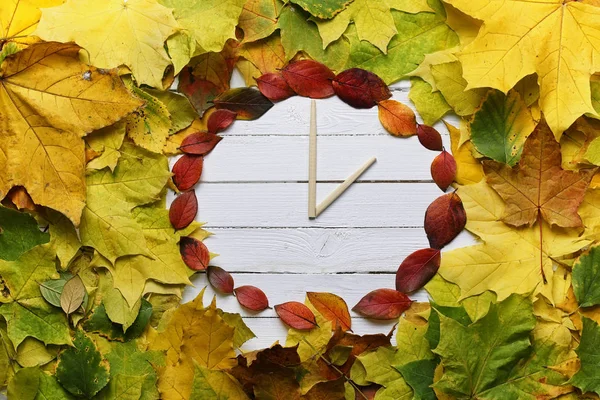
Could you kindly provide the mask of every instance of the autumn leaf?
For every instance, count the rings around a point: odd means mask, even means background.
[[[443,146],[442,139],[440,133],[434,128],[428,125],[418,124],[417,127],[417,136],[420,143],[426,148],[433,151],[443,151]]]
[[[289,85],[280,73],[267,73],[256,79],[257,86],[263,95],[273,102],[284,100],[296,94],[294,90]]]
[[[449,193],[439,197],[429,205],[425,214],[425,219],[424,226],[430,244],[432,248],[440,249],[452,241],[464,228],[467,218],[461,199],[456,193]]]
[[[237,113],[224,109],[218,110],[211,114],[208,120],[207,125],[207,129],[209,133],[215,134],[219,132],[228,128],[236,119]]]
[[[0,259],[11,261],[18,259],[22,254],[38,245],[46,243],[50,240],[49,234],[40,231],[38,224],[32,216],[26,213],[0,206]]]
[[[455,179],[458,184],[465,185],[477,183],[484,177],[483,167],[479,161],[472,156],[473,146],[470,141],[462,142],[462,135],[461,130],[466,129],[466,125],[462,124],[460,130],[444,121],[444,124],[450,133],[451,147],[452,153],[457,163],[457,170]]]
[[[526,225],[531,226],[541,217],[550,224],[562,227],[581,227],[582,223],[577,211],[595,170],[582,170],[581,172],[565,171],[561,168],[561,158],[560,147],[544,122],[538,126],[525,143],[522,156],[518,168],[512,169],[506,165],[491,161],[484,162],[484,167],[489,184],[500,194],[507,204],[503,221],[517,228]]]
[[[244,42],[253,42],[270,36],[277,28],[279,14],[284,4],[279,0],[248,0],[244,5],[242,12],[239,18],[239,25],[244,33]]]
[[[424,11],[431,11],[431,9],[425,0],[412,1],[402,1],[386,0],[378,2],[370,2],[367,0],[352,0],[346,8],[334,18],[312,14],[324,20],[318,22],[319,32],[323,39],[325,48],[331,43],[339,39],[346,30],[350,22],[354,22],[359,38],[370,43],[378,48],[381,52],[386,53],[391,39],[400,31],[396,26],[393,19],[391,9],[403,11],[410,13],[418,13]]]
[[[410,254],[400,265],[396,273],[396,290],[405,293],[410,293],[422,288],[438,271],[441,259],[440,254],[440,250],[428,248],[419,250]]]
[[[587,318],[583,318],[583,330],[581,336],[581,342],[576,350],[577,354],[581,360],[581,369],[571,378],[570,383],[581,389],[584,392],[594,392],[599,394],[600,390],[600,386],[598,385],[597,372],[594,368],[595,362],[598,356],[597,352],[598,346],[598,342],[600,338],[600,329],[597,322]]]
[[[377,289],[364,296],[353,308],[353,310],[367,317],[375,319],[393,319],[397,318],[405,311],[409,308],[412,301],[405,294],[392,289]]]
[[[17,0],[6,4],[0,10],[0,36],[2,41],[9,40],[23,41],[24,37],[31,35],[35,30],[41,16],[41,9],[61,5],[65,0],[37,0],[23,1]]]
[[[223,93],[214,99],[214,104],[217,109],[226,109],[237,113],[237,118],[244,120],[252,120],[258,118],[268,111],[273,105],[271,101],[260,93],[258,90],[250,88],[236,88]]]
[[[74,44],[40,43],[31,46],[5,59],[0,80],[0,117],[6,121],[5,133],[0,140],[0,166],[4,173],[0,181],[0,197],[4,197],[10,188],[17,185],[23,186],[36,204],[47,206],[61,212],[78,226],[85,197],[84,170],[84,147],[81,137],[94,130],[112,124],[141,105],[124,87],[115,71],[98,70],[79,61],[78,55],[80,48]],[[82,120],[81,115],[90,116]]]
[[[498,91],[490,91],[479,109],[475,113],[470,124],[471,140],[475,147],[481,154],[494,160],[508,165],[512,167],[519,161],[523,148],[526,139],[536,126],[530,111],[517,92],[511,90],[507,95]]]
[[[433,125],[441,119],[441,118],[452,109],[443,96],[439,91],[434,92],[431,85],[423,80],[418,78],[411,78],[411,88],[409,94],[409,98],[413,103],[420,116],[425,124]]]
[[[228,294],[232,294],[234,291],[234,280],[232,276],[228,272],[221,268],[217,266],[209,266],[207,269],[207,277],[212,287],[216,289],[222,293]]]
[[[278,73],[280,69],[284,67],[289,59],[286,55],[286,51],[282,43],[281,36],[276,32],[267,38],[251,43],[244,42],[238,49],[239,59],[236,66],[243,76],[247,86],[251,86],[255,84],[255,80],[262,75],[269,73]],[[270,2],[272,6],[277,3]]]
[[[277,314],[284,323],[297,330],[309,330],[317,326],[315,317],[312,311],[306,306],[299,302],[292,301],[281,304],[275,305],[274,308]]]
[[[410,136],[415,134],[417,130],[416,118],[413,111],[407,106],[402,103],[395,100],[385,100],[378,103],[378,114],[380,122],[389,133],[395,136]]]
[[[192,237],[181,237],[179,244],[180,251],[183,260],[189,268],[195,271],[201,271],[206,270],[210,261],[210,254],[205,244],[199,240]]]
[[[600,16],[600,10],[594,6],[579,2],[522,3],[518,1],[497,2],[489,1],[450,0],[447,2],[465,13],[484,22],[475,40],[466,46],[459,55],[469,87],[492,87],[507,93],[522,77],[537,72],[540,89],[540,106],[557,141],[563,132],[582,114],[595,112],[591,103],[590,76],[600,68],[597,59],[597,49],[600,44],[595,26]],[[570,52],[577,47],[577,53]]]
[[[333,88],[337,96],[343,101],[355,108],[371,108],[381,101],[389,99],[392,95],[386,84],[376,75],[368,71],[358,68],[352,68],[338,74],[333,81]]]
[[[180,28],[170,9],[159,4],[154,0],[129,0],[126,4],[121,0],[109,0],[102,2],[90,0],[69,0],[63,5],[43,10],[41,19],[35,34],[46,41],[75,42],[88,51],[90,63],[102,68],[114,68],[124,64],[131,69],[138,82],[162,89],[162,79],[166,67],[171,64],[169,57],[164,48],[164,41]],[[149,23],[152,29],[145,28]]]
[[[221,399],[244,400],[249,400],[242,387],[231,375],[224,371],[214,371],[200,365],[195,364],[194,374],[190,398],[195,399]]]
[[[243,306],[253,311],[262,311],[269,307],[268,299],[264,292],[260,289],[249,285],[244,285],[246,286],[241,286],[234,289],[234,293],[239,303]]]
[[[573,265],[572,274],[573,286],[573,290],[578,302],[581,307],[590,307],[600,304],[600,286],[597,285],[596,279],[599,273],[598,268],[600,267],[599,256],[600,247],[594,246],[587,252],[578,258]]]
[[[431,175],[434,181],[441,190],[445,192],[449,186],[453,183],[456,177],[457,165],[453,155],[444,150],[437,156],[436,156],[432,162],[430,170],[431,171]]]
[[[196,132],[198,133],[193,133],[185,137],[185,138],[181,143],[180,150],[185,153],[190,154],[201,156],[205,155],[211,152],[214,148],[223,138],[213,133],[205,132]]]
[[[195,192],[194,191],[190,191],[181,194],[174,200],[169,209],[169,218],[173,227],[177,230],[184,229],[194,221],[198,210],[198,204]]]
[[[343,10],[354,0],[327,0],[323,1],[315,0],[292,0],[291,2],[299,5],[305,10],[315,17],[322,19],[330,19]]]
[[[473,114],[479,107],[487,92],[485,89],[472,89],[467,87],[467,82],[462,75],[462,68],[460,63],[456,61],[432,65],[430,68],[437,88],[442,94],[445,100],[459,116],[467,116]]]
[[[172,168],[173,176],[173,182],[179,191],[186,191],[194,187],[199,180],[202,173],[204,159],[202,156],[185,154],[179,158]]]
[[[332,329],[336,329],[338,325],[342,331],[346,331],[351,330],[351,319],[346,302],[340,297],[332,293],[318,292],[307,292],[307,298],[311,303],[321,314],[325,318],[332,321]]]
[[[301,60],[289,63],[286,67],[282,69],[281,74],[294,92],[301,96],[319,99],[329,97],[335,93],[332,85],[335,75],[328,67],[318,62],[311,60]]]
[[[75,276],[67,281],[62,289],[60,299],[60,305],[63,311],[68,315],[76,311],[82,306],[86,294],[86,290],[82,280],[79,276]]]
[[[117,123],[93,132],[85,138],[86,143],[89,147],[100,155],[89,161],[86,165],[86,169],[99,170],[108,167],[113,172],[121,155],[121,148],[126,132],[126,125],[124,120]]]

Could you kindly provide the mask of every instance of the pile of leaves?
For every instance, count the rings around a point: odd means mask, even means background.
[[[600,393],[599,352],[600,258],[600,181],[595,165],[600,165],[598,60],[600,11],[595,0],[546,2],[441,0],[230,0],[11,0],[0,8],[0,356],[0,385],[11,399],[400,399],[552,399],[597,398]],[[252,353],[240,350],[254,335],[239,315],[218,309],[214,300],[205,306],[202,291],[193,302],[179,304],[192,275],[206,272],[208,282],[219,292],[235,295],[241,306],[258,312],[270,307],[267,295],[256,286],[235,286],[233,276],[214,264],[203,240],[209,235],[195,219],[199,208],[194,189],[202,174],[204,158],[223,138],[218,135],[238,119],[258,119],[277,102],[296,95],[320,99],[335,95],[354,108],[378,107],[380,123],[392,136],[417,136],[424,148],[439,152],[431,166],[432,179],[444,193],[428,207],[423,221],[430,247],[416,251],[399,264],[395,285],[366,294],[352,310],[370,318],[399,321],[389,334],[356,336],[347,303],[335,294],[308,292],[304,303],[292,299],[273,308],[290,329],[285,343]],[[424,123],[405,105],[393,99],[388,84],[407,78],[412,82],[409,96]],[[452,148],[448,152],[434,124],[450,111],[462,118],[458,128],[447,124]],[[466,227],[481,243],[469,247],[441,252]],[[248,88],[229,88],[233,68],[240,70]],[[424,287],[431,302],[413,303],[408,296]],[[183,153],[170,171],[167,157]],[[178,194],[167,211],[167,190]]]

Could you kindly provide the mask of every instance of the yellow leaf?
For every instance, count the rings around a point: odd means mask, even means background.
[[[578,231],[572,229],[552,228],[546,223],[523,229],[513,229],[500,221],[504,211],[504,202],[482,179],[480,183],[459,188],[458,192],[467,213],[467,229],[482,239],[484,243],[443,253],[441,266],[439,272],[444,279],[458,285],[461,291],[461,299],[482,293],[487,290],[493,291],[501,301],[514,293],[523,294],[534,294],[541,293],[553,303],[564,300],[560,294],[570,281],[570,275],[566,275],[562,269],[553,271],[554,260],[568,256],[591,243],[588,239],[580,237]],[[546,278],[546,283],[542,277],[542,269]]]
[[[485,89],[471,89],[467,87],[467,82],[463,77],[462,65],[457,61],[440,64],[431,65],[431,72],[435,82],[435,87],[441,91],[445,99],[458,115],[465,116],[473,114],[481,104],[487,92]]]
[[[163,46],[166,39],[180,29],[171,10],[161,5],[155,0],[77,0],[69,0],[63,5],[43,10],[41,19],[35,34],[45,40],[52,40],[64,42],[74,41],[88,51],[91,64],[104,68],[112,68],[124,65],[130,68],[138,83],[162,88],[162,80],[165,69],[171,62]]]
[[[113,172],[121,155],[120,150],[125,134],[125,123],[121,121],[105,128],[95,131],[86,137],[86,143],[95,151],[102,154],[96,158],[87,163],[86,168],[94,170],[100,170],[107,167]]]
[[[207,308],[203,307],[202,298],[204,290],[193,301],[179,306],[172,316],[164,331],[160,332],[152,336],[149,348],[151,350],[166,351],[166,366],[160,373],[158,387],[163,399],[167,400],[178,399],[188,399],[191,392],[194,373],[194,362],[210,370],[225,370],[237,365],[233,344],[234,329],[221,318],[214,302]]]
[[[468,15],[485,22],[476,39],[464,48],[459,56],[464,68],[464,77],[469,83],[469,88],[492,87],[507,93],[522,77],[537,72],[540,89],[540,105],[548,123],[558,140],[563,132],[582,114],[595,112],[591,102],[590,78],[593,73],[600,70],[600,60],[598,50],[600,46],[600,8],[575,1],[552,0],[548,1],[492,0],[451,0],[447,2]]]
[[[19,41],[21,37],[30,35],[36,28],[40,18],[41,14],[40,8],[46,8],[61,5],[65,0],[4,0],[0,12],[0,39],[3,41],[7,39],[14,39]]]
[[[458,184],[465,185],[476,183],[480,181],[484,177],[482,165],[473,157],[472,152],[473,145],[469,140],[461,144],[461,131],[457,128],[444,121],[444,123],[450,134],[451,142],[451,150],[457,164],[457,171],[455,180]]]
[[[37,43],[5,59],[0,77],[0,117],[3,133],[0,137],[0,168],[3,172],[0,178],[0,198],[13,186],[20,185],[25,187],[35,203],[52,208],[66,215],[77,227],[79,223],[85,198],[84,167],[84,143],[81,137],[92,131],[114,123],[141,105],[126,89],[115,71],[98,70],[79,61],[78,55],[80,48],[75,44]]]

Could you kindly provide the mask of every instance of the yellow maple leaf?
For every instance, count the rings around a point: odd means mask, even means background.
[[[231,368],[237,364],[233,344],[234,328],[228,325],[220,316],[214,300],[209,307],[204,308],[202,300],[204,289],[192,302],[181,305],[173,314],[164,331],[151,333],[149,338],[150,342],[149,350],[166,351],[166,366],[160,370],[158,387],[163,399],[168,400],[188,399],[192,389],[192,383],[194,375],[195,363],[211,370],[223,370]]]
[[[580,236],[578,231],[573,229],[552,228],[546,223],[523,229],[513,229],[500,221],[504,212],[505,204],[494,190],[483,180],[477,184],[470,185],[459,188],[458,192],[467,213],[467,229],[483,240],[483,244],[457,249],[444,253],[439,273],[446,280],[456,284],[460,287],[462,299],[490,290],[496,293],[499,302],[514,293],[525,294],[534,294],[541,293],[553,303],[562,301],[565,291],[570,282],[570,275],[565,274],[564,269],[560,267],[554,271],[555,261],[568,256],[591,243],[589,239]]]
[[[74,44],[50,43],[35,44],[5,59],[0,76],[0,126],[3,133],[0,137],[0,168],[3,172],[0,181],[0,197],[4,197],[11,187],[20,185],[25,187],[35,203],[52,208],[66,215],[75,225],[79,224],[85,197],[84,166],[84,143],[81,137],[92,131],[114,123],[141,105],[126,89],[115,71],[99,70],[80,62],[78,56],[81,47]]]
[[[104,68],[113,68],[124,64],[131,69],[138,83],[162,88],[162,80],[165,69],[171,62],[164,46],[165,40],[180,28],[171,11],[154,0],[68,0],[64,5],[42,10],[42,17],[35,34],[45,40],[52,40],[64,42],[74,41],[89,52],[89,59],[92,64]]]
[[[472,154],[473,146],[469,139],[461,143],[461,130],[444,121],[444,123],[450,134],[451,142],[451,150],[457,164],[456,183],[464,185],[471,184],[479,182],[484,176],[482,166],[480,162],[474,158]]]
[[[576,1],[554,0],[542,1],[506,0],[447,0],[450,4],[469,15],[485,22],[474,41],[464,48],[459,57],[463,65],[464,76],[471,88],[488,86],[507,92],[522,78],[537,72],[540,88],[540,105],[548,123],[557,138],[582,114],[595,112],[591,102],[590,76],[600,70],[600,8]]]
[[[0,40],[13,40],[20,41],[25,37],[31,34],[36,28],[40,18],[41,14],[40,8],[45,8],[61,5],[65,0],[4,0],[0,12]]]

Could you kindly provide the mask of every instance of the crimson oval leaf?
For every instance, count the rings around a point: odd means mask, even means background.
[[[464,229],[467,220],[465,209],[459,196],[455,193],[449,193],[439,197],[430,204],[426,212],[424,226],[431,248],[440,249],[449,243]]]
[[[233,278],[230,273],[221,268],[217,266],[208,266],[207,273],[208,279],[212,287],[222,293],[229,294],[233,293],[234,287],[234,282]]]
[[[206,132],[197,132],[187,136],[182,142],[180,149],[183,153],[198,155],[205,155],[211,152],[214,148],[223,138],[212,133]]]
[[[176,230],[185,228],[194,220],[197,213],[198,207],[197,199],[194,190],[180,194],[173,202],[169,210],[169,218],[172,225]]]
[[[234,292],[238,301],[242,306],[254,311],[261,311],[269,307],[268,299],[264,292],[260,289],[256,287],[249,285],[244,285],[246,286],[241,286],[235,289]]]
[[[294,301],[292,301],[274,306],[276,312],[283,322],[295,329],[302,330],[309,330],[317,326],[315,315],[307,306],[302,303]]]
[[[407,295],[396,290],[383,288],[375,290],[366,295],[353,307],[353,311],[361,314],[369,318],[385,320],[399,318],[410,306],[412,302]]]
[[[340,99],[351,106],[357,108],[370,108],[374,106],[379,102],[391,98],[391,93],[388,87],[382,79],[374,73],[358,68],[352,68],[338,74],[333,81],[332,85],[335,92]]]
[[[222,109],[216,111],[211,114],[208,120],[207,125],[207,129],[209,133],[215,134],[225,129],[231,125],[235,120],[237,116],[237,113],[226,109]]]
[[[405,293],[410,293],[423,287],[437,272],[439,268],[441,259],[439,249],[428,248],[415,251],[406,258],[400,265],[396,274],[396,290]]]
[[[439,132],[434,128],[428,125],[418,124],[417,127],[417,134],[419,142],[426,148],[433,151],[443,151],[443,145],[442,138]]]
[[[192,237],[181,237],[179,245],[180,249],[180,253],[185,264],[191,269],[197,271],[201,271],[206,270],[210,261],[210,254],[208,249],[203,242]]]
[[[185,191],[191,188],[199,181],[203,168],[203,157],[201,156],[184,154],[174,165],[172,171],[174,175],[173,178],[173,182],[180,191]]]
[[[415,134],[417,127],[415,114],[409,107],[395,100],[385,100],[378,103],[378,114],[380,122],[388,132],[395,136],[410,136]]]
[[[282,70],[282,74],[285,80],[294,91],[301,96],[318,99],[332,96],[334,93],[332,82],[336,75],[326,66],[318,62],[311,60],[300,60],[289,64]]]
[[[280,101],[288,98],[296,94],[283,77],[282,75],[274,73],[267,73],[256,79],[258,87],[262,94],[273,101]]]
[[[346,302],[340,297],[332,293],[314,292],[307,292],[307,296],[312,305],[328,320],[332,321],[332,329],[335,331],[338,324],[343,331],[351,330],[351,317]]]
[[[444,149],[439,155],[434,158],[431,165],[431,176],[435,182],[442,191],[446,191],[455,179],[457,170],[457,165],[453,156]]]
[[[217,109],[226,109],[236,113],[238,119],[247,120],[252,120],[260,117],[272,107],[273,103],[258,90],[251,88],[238,88],[234,89],[231,89],[223,93],[216,98],[213,101]]]

